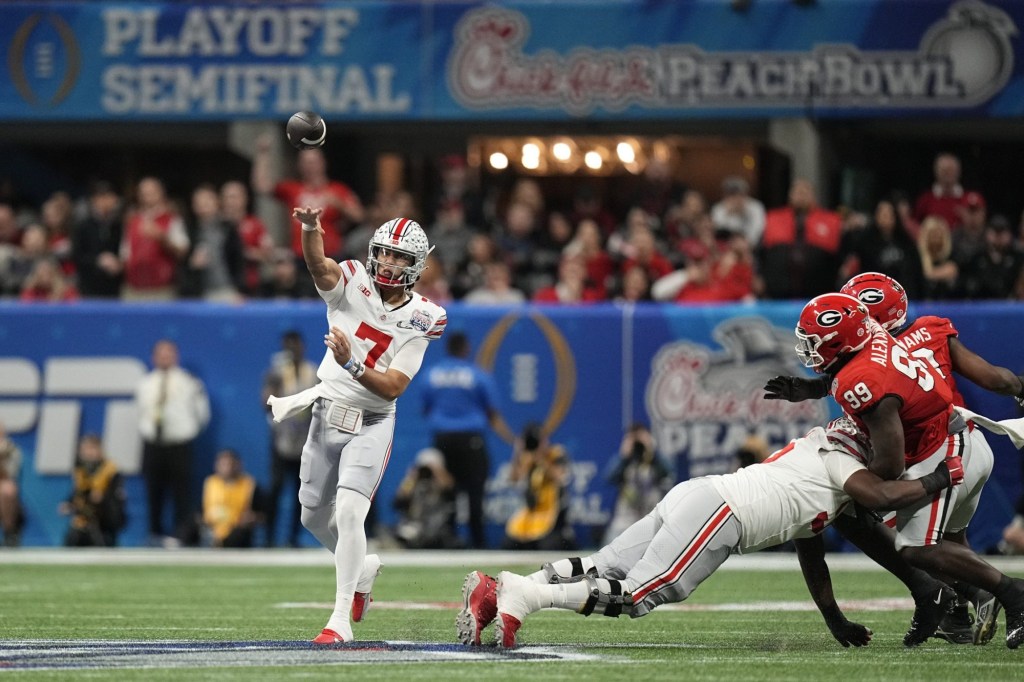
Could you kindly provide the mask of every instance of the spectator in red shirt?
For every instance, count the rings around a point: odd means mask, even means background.
[[[565,248],[564,253],[568,255],[578,255],[583,258],[587,272],[588,279],[594,286],[605,292],[614,284],[615,264],[603,244],[604,239],[600,227],[596,221],[589,219],[584,219],[578,223],[573,239]]]
[[[630,230],[627,240],[623,246],[623,252],[625,259],[620,266],[620,274],[625,272],[636,264],[644,267],[650,280],[654,281],[672,272],[673,268],[669,260],[658,251],[653,231],[648,227],[641,225],[634,225]]]
[[[235,225],[242,242],[244,262],[243,289],[246,294],[254,295],[259,291],[263,275],[263,270],[273,252],[275,244],[262,220],[249,212],[248,202],[249,198],[248,190],[245,184],[239,181],[228,181],[223,184],[220,190],[221,213],[224,219]]]
[[[772,299],[796,299],[805,300],[836,289],[843,229],[840,215],[817,206],[814,186],[806,179],[795,179],[790,188],[788,205],[768,212],[759,250],[759,264],[764,283],[765,297]]]
[[[122,239],[121,259],[124,264],[124,280],[122,295],[123,300],[173,300],[176,296],[176,277],[180,262],[189,251],[190,244],[183,220],[172,207],[166,196],[163,184],[158,178],[146,177],[139,181],[137,192],[137,207],[127,217]]]
[[[934,173],[935,181],[931,188],[921,193],[915,202],[914,218],[919,223],[932,214],[943,218],[952,230],[956,230],[962,222],[962,213],[965,207],[966,192],[960,183],[961,173],[961,165],[959,159],[951,153],[940,153],[936,158],[934,164]]]
[[[540,303],[558,303],[562,304],[589,303],[604,300],[603,292],[594,286],[588,281],[585,263],[581,256],[568,255],[563,257],[559,265],[559,274],[557,282],[552,286],[541,288],[533,295],[533,301]]]
[[[674,300],[681,303],[737,301],[749,299],[753,297],[753,254],[745,237],[739,234],[729,235],[716,240],[714,224],[708,214],[704,214],[693,223],[693,236],[681,243],[680,248],[687,258],[686,267],[659,279],[652,286],[652,296],[657,300]]]
[[[359,198],[351,188],[328,177],[326,160],[321,149],[308,149],[299,151],[297,165],[298,179],[275,181],[270,168],[270,153],[271,141],[269,137],[261,137],[257,142],[252,167],[251,184],[255,192],[262,194],[272,194],[287,207],[301,206],[324,209],[320,217],[323,232],[324,251],[328,257],[336,258],[340,256],[343,244],[343,236],[350,226],[360,224],[365,219],[365,211]],[[292,219],[291,248],[298,258],[302,258],[301,233],[301,222]]]
[[[52,258],[45,258],[36,262],[24,284],[19,297],[22,302],[62,302],[73,301],[79,298],[78,293],[74,286],[70,284],[56,261]]]

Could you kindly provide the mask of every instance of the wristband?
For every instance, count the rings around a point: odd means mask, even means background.
[[[354,379],[358,379],[365,371],[365,367],[363,363],[357,361],[352,357],[350,357],[349,361],[342,365],[342,368],[349,372]]]
[[[919,480],[922,484],[927,494],[932,495],[941,490],[950,486],[951,480],[948,469],[944,464],[934,471],[921,477]]]
[[[304,222],[300,222],[303,231],[313,232],[317,231],[317,224],[309,225]]]

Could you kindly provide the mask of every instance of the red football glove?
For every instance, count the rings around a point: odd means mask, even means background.
[[[958,455],[953,455],[945,458],[944,461],[947,467],[950,476],[951,486],[959,485],[964,479],[964,473],[962,457]]]

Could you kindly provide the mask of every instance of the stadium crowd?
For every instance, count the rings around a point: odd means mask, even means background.
[[[534,302],[564,304],[603,301],[672,301],[680,304],[768,299],[806,299],[830,290],[860,271],[881,271],[903,282],[912,300],[1024,298],[1024,224],[989,212],[983,192],[960,185],[960,161],[948,152],[936,156],[931,184],[912,201],[894,192],[868,212],[822,206],[812,183],[798,178],[791,185],[786,205],[766,210],[739,175],[723,178],[718,196],[707,196],[675,180],[667,163],[649,163],[627,207],[613,207],[593,185],[581,179],[564,206],[546,196],[539,181],[523,176],[505,188],[481,191],[462,156],[439,158],[439,189],[434,196],[417,198],[407,191],[381,192],[366,206],[349,186],[329,178],[326,160],[319,149],[299,153],[295,179],[272,178],[263,147],[257,145],[250,179],[194,187],[186,203],[168,195],[159,177],[139,178],[130,195],[119,193],[111,182],[95,182],[85,197],[56,192],[38,206],[19,201],[9,183],[0,183],[0,297],[30,302],[69,301],[78,299],[167,300],[190,298],[223,301],[316,297],[302,264],[296,224],[290,238],[276,239],[250,208],[250,191],[275,197],[288,207],[298,203],[325,206],[326,249],[334,258],[365,260],[369,237],[377,226],[398,214],[422,221],[435,250],[416,290],[442,304],[457,299],[470,304]]]

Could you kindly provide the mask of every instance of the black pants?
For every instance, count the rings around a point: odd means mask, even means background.
[[[282,501],[282,493],[287,489],[294,487],[292,514],[287,530],[286,539],[290,545],[297,545],[301,524],[301,506],[298,501],[300,459],[290,459],[282,457],[274,450],[271,455],[271,477],[269,495],[266,506],[266,527],[267,545],[272,547],[275,543],[275,536],[277,525],[278,512]]]
[[[489,471],[489,460],[484,435],[479,432],[449,432],[435,434],[434,446],[444,454],[446,467],[454,478],[457,495],[466,494],[468,501],[470,538],[473,548],[481,549],[486,547],[483,505],[485,486]]]
[[[192,452],[191,442],[175,444],[160,444],[145,442],[143,449],[143,472],[147,488],[149,507],[149,530],[151,535],[157,536],[174,535],[179,537],[187,532],[193,507],[190,497],[190,483]],[[169,496],[174,502],[174,527],[172,533],[165,532],[163,522],[164,510]]]

